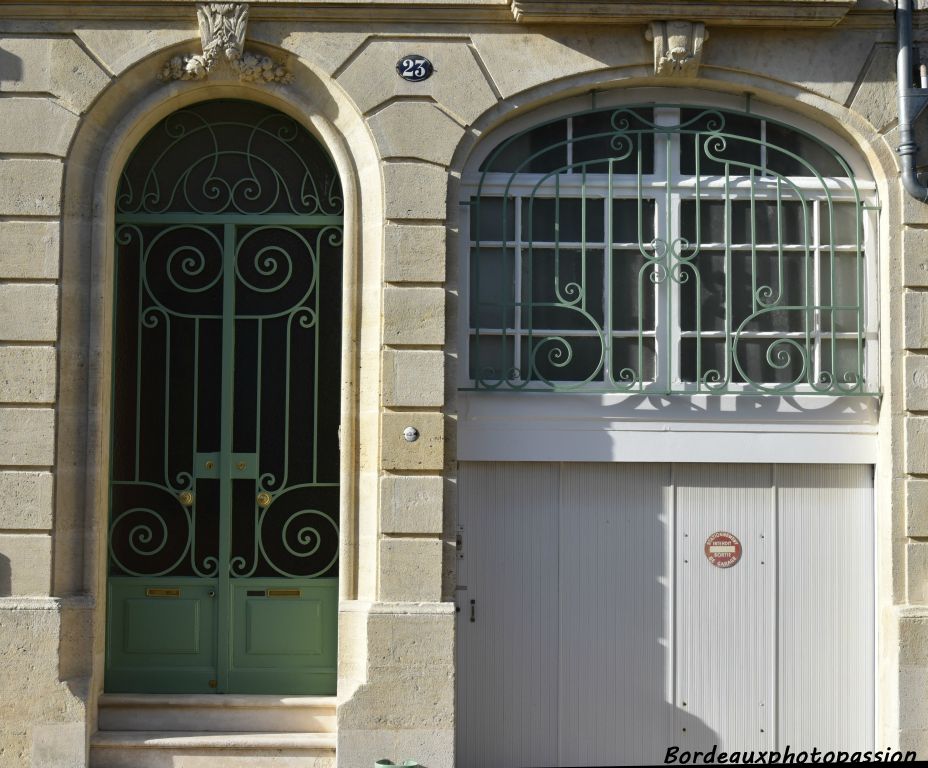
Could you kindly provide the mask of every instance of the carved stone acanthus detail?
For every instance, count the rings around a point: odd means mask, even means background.
[[[646,39],[654,43],[654,66],[656,76],[696,77],[701,60],[703,43],[708,39],[708,33],[703,22],[675,21],[653,21],[645,31]]]
[[[214,3],[197,3],[196,9],[201,38],[202,54],[178,55],[167,61],[157,78],[165,82],[177,80],[202,80],[212,74],[218,76],[237,75],[239,80],[247,82],[272,82],[287,83],[292,81],[292,75],[286,67],[267,56],[243,51],[249,12],[248,3]]]

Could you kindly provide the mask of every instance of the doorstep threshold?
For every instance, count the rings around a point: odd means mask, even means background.
[[[91,746],[98,748],[115,747],[119,748],[172,749],[209,749],[252,750],[257,749],[324,750],[334,751],[336,747],[336,735],[332,733],[263,733],[221,732],[199,733],[171,731],[98,731],[91,737]]]
[[[197,707],[232,708],[297,707],[336,707],[337,696],[313,696],[254,694],[148,694],[104,693],[99,698],[99,707]]]

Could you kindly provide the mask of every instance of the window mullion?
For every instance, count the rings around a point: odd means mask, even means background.
[[[768,151],[767,138],[767,120],[760,120],[760,164],[763,176],[767,176]]]
[[[821,203],[816,199],[813,203],[813,289],[812,297],[813,305],[814,356],[812,381],[817,382],[821,380],[822,364],[822,337],[823,333],[822,316],[821,247]],[[832,347],[832,357],[834,357],[834,347]],[[832,323],[834,322],[832,312]],[[832,333],[834,328],[832,324]]]
[[[566,121],[566,163],[569,173],[573,173],[573,159],[574,155],[573,138],[573,117],[568,117]]]
[[[724,365],[726,369],[722,372],[724,385],[727,389],[732,383],[735,373],[735,360],[733,347],[734,341],[734,319],[732,275],[733,270],[731,245],[733,236],[732,203],[730,188],[731,171],[730,164],[726,161],[724,174],[725,182],[724,209],[724,284],[725,296],[724,300],[725,312],[724,326],[725,334]]]
[[[460,360],[458,382],[461,387],[467,386],[475,377],[471,375],[471,326],[474,320],[471,316],[472,311],[471,296],[477,287],[472,284],[471,276],[473,267],[471,265],[475,258],[475,245],[471,238],[471,205],[478,200],[467,195],[461,202],[461,212],[459,218],[459,233],[461,241],[466,249],[467,257],[461,261],[458,271],[458,286],[459,306],[467,310],[459,312],[458,323],[458,352]]]
[[[855,240],[858,246],[856,261],[857,292],[859,304],[859,313],[863,312],[863,318],[858,314],[857,328],[859,333],[863,332],[865,336],[863,366],[858,367],[865,377],[865,389],[877,390],[879,383],[878,325],[879,316],[877,298],[879,294],[879,261],[872,256],[867,259],[867,254],[876,254],[879,240],[879,206],[858,203],[858,214],[861,218]]]
[[[680,285],[674,278],[675,250],[679,245],[680,232],[679,209],[681,196],[678,190],[681,177],[680,166],[680,151],[681,137],[677,131],[657,132],[655,137],[656,175],[659,179],[661,172],[666,180],[664,195],[655,195],[655,230],[663,243],[664,254],[662,279],[658,280],[655,286],[657,296],[655,316],[656,334],[655,366],[656,370],[655,383],[662,391],[671,392],[682,378],[680,362]],[[655,111],[655,124],[662,126],[677,126],[680,122],[680,110],[676,108],[663,108]]]
[[[604,381],[611,386],[616,386],[612,374],[613,324],[613,296],[612,285],[614,228],[613,213],[613,183],[614,161],[610,158],[607,168],[608,174],[606,198],[604,202],[605,228],[605,246],[603,254],[604,261],[603,296],[603,331],[603,373]]]

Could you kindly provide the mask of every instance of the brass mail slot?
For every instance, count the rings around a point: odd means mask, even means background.
[[[180,589],[174,588],[148,588],[145,593],[147,597],[170,597],[174,598],[179,597],[181,593]]]
[[[297,589],[268,589],[267,592],[268,597],[301,597],[301,590]]]

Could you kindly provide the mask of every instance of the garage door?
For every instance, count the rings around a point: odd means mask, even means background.
[[[868,466],[773,465],[464,463],[460,469],[458,608],[458,764],[461,768],[571,766],[662,763],[668,746],[683,750],[803,748],[862,750],[872,747],[874,642],[872,469]]]

